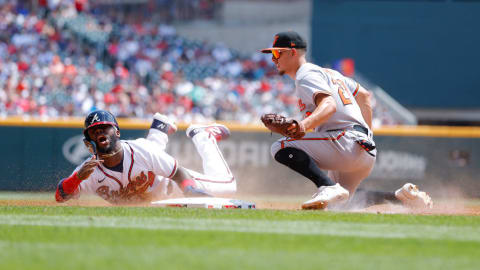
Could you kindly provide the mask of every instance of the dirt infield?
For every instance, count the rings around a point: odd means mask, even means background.
[[[480,206],[469,206],[458,204],[441,203],[441,204],[436,205],[431,209],[413,209],[407,208],[401,205],[377,205],[369,207],[360,211],[361,212],[369,213],[388,214],[409,214],[432,215],[459,215],[476,216],[480,215]]]
[[[388,214],[405,214],[428,215],[459,215],[476,216],[480,215],[480,203],[443,201],[435,204],[433,209],[413,209],[407,208],[401,205],[386,204],[380,205],[376,205],[365,208],[353,210],[348,212],[365,213]],[[94,207],[115,207],[117,206],[99,199],[85,200],[87,199],[69,201],[65,203],[58,203],[53,200],[45,199],[19,199],[14,198],[10,199],[0,199],[0,206],[55,206],[60,207],[71,206]],[[252,199],[251,197],[245,198],[239,198],[254,202],[255,202],[257,209],[284,210],[300,210],[301,201],[288,200],[282,201],[277,198],[275,199]],[[122,205],[120,206],[145,207],[150,207],[150,204],[146,204]]]
[[[407,214],[430,215],[462,215],[475,216],[480,215],[480,205],[470,205],[463,203],[440,202],[442,203],[435,204],[432,209],[413,209],[405,207],[401,205],[388,204],[376,205],[365,208],[350,211],[350,212],[365,213],[390,214]],[[300,203],[271,201],[266,201],[258,200],[256,203],[258,209],[267,209],[290,210],[300,210]]]

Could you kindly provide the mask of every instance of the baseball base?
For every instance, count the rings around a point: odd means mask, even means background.
[[[255,203],[253,203],[235,199],[208,197],[193,197],[191,198],[179,198],[157,201],[150,203],[154,206],[163,207],[171,207],[194,208],[221,209],[231,209],[229,208],[238,209],[256,209]]]

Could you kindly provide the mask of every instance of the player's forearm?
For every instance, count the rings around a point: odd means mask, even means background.
[[[180,166],[177,170],[177,171],[173,177],[171,179],[175,181],[178,185],[186,197],[202,197],[206,196],[210,197],[211,195],[204,190],[197,186],[197,185],[190,174],[185,168],[181,167]]]
[[[188,186],[195,186],[195,184],[193,180],[192,181],[192,177],[185,168],[181,167],[180,166],[177,170],[177,171],[175,174],[171,179],[175,181],[183,191]]]
[[[67,178],[61,180],[57,186],[56,192],[55,194],[55,198],[57,202],[63,202],[69,200],[77,191],[79,186],[82,181],[78,178],[77,173],[76,171],[74,174]]]
[[[372,125],[373,111],[371,106],[367,106],[363,105],[365,106],[360,106],[361,112],[363,117],[367,124],[370,129],[372,128]]]
[[[336,111],[336,105],[334,100],[332,96],[327,96],[321,100],[316,108],[312,113],[311,115],[306,118],[302,120],[302,124],[304,125],[306,130],[314,129],[315,128],[321,125],[327,121]]]
[[[372,110],[371,99],[371,93],[362,87],[361,86],[359,92],[355,98],[360,108],[363,117],[369,128],[372,128],[373,108]]]

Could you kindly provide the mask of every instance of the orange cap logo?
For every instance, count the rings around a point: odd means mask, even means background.
[[[275,47],[275,43],[278,41],[276,40],[280,37],[277,35],[274,37],[273,46],[274,47]]]

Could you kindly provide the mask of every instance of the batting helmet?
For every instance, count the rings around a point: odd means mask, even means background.
[[[94,126],[104,124],[111,125],[115,127],[119,130],[118,122],[117,121],[114,115],[107,111],[103,110],[97,110],[88,114],[85,120],[84,124],[85,128],[83,132],[86,139],[90,141],[90,137],[88,135],[88,129]]]

